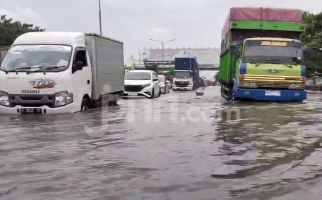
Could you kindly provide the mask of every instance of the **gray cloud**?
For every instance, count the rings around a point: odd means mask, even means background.
[[[148,40],[149,38],[160,39],[169,39],[176,38],[176,41],[168,44],[168,47],[220,47],[220,32],[230,7],[270,7],[297,8],[317,13],[322,10],[322,1],[294,0],[284,0],[282,1],[272,0],[170,0],[102,0],[102,9],[103,29],[104,35],[123,41],[125,44],[126,59],[131,55],[137,56],[139,50],[144,48],[159,47],[159,45]],[[27,23],[33,23],[47,29],[49,31],[69,31],[92,32],[98,32],[98,25],[97,0],[19,0],[0,0],[0,14],[4,14]]]

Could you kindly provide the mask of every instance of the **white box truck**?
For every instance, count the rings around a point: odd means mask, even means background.
[[[24,34],[17,38],[4,58],[0,68],[0,113],[11,114],[28,114],[71,113],[85,110],[90,107],[100,105],[102,101],[107,99],[112,104],[116,104],[117,100],[122,96],[124,88],[124,70],[123,43],[112,39],[93,34],[58,32],[33,32]]]

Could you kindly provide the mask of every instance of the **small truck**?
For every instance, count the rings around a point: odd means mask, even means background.
[[[123,43],[106,37],[99,36],[95,34],[56,32],[32,32],[21,35],[17,38],[9,50],[1,64],[0,71],[0,113],[11,114],[39,114],[62,113],[71,113],[88,110],[87,108],[99,106],[104,102],[111,104],[116,104],[117,100],[122,96],[124,88],[123,47]]]

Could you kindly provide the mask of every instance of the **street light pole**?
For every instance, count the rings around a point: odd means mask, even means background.
[[[175,41],[175,39],[163,41],[164,40],[159,40],[149,39],[149,40],[160,43],[162,48],[162,61],[164,61],[164,55],[165,57],[164,52],[165,48],[165,44],[170,42]]]
[[[162,48],[162,61],[164,61],[164,41],[161,42]]]
[[[100,31],[100,35],[102,35],[102,27],[101,14],[101,0],[99,0],[98,4],[99,2],[99,25]]]

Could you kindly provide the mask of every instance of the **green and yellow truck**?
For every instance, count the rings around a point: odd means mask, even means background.
[[[278,101],[302,101],[306,99],[307,95],[304,89],[306,77],[306,69],[302,62],[302,48],[300,40],[300,35],[304,32],[305,28],[303,24],[303,11],[299,10],[260,8],[231,8],[227,21],[222,32],[222,39],[220,63],[220,70],[218,76],[219,81],[221,84],[221,93],[224,98],[228,100],[235,100]]]

